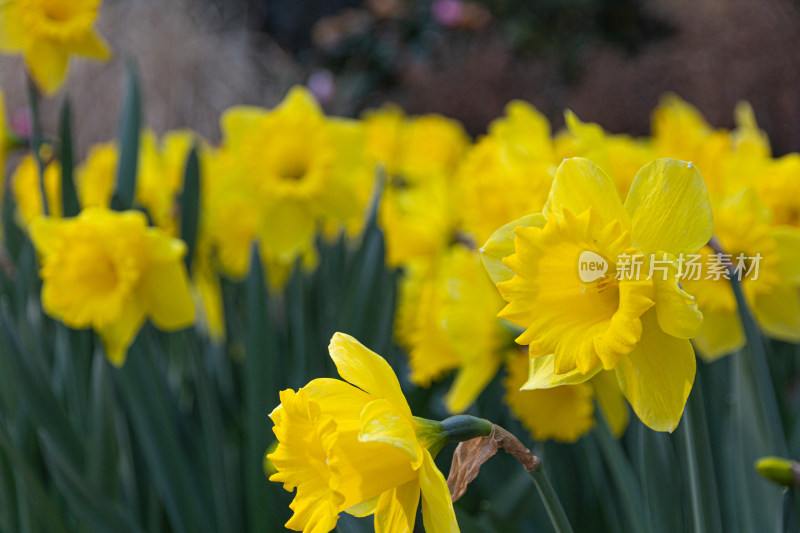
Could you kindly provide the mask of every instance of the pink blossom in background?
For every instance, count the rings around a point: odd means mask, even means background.
[[[333,97],[336,89],[334,76],[332,72],[326,69],[315,69],[309,76],[307,83],[308,89],[322,105],[328,103]]]
[[[458,25],[462,18],[464,11],[464,4],[459,0],[435,0],[432,5],[432,16],[435,21],[442,26],[447,27],[453,27]]]

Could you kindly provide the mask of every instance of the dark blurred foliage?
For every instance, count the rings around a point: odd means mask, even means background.
[[[516,55],[542,57],[553,62],[565,84],[578,80],[583,50],[598,43],[608,43],[628,53],[635,53],[650,42],[670,34],[670,25],[643,11],[642,0],[545,0],[534,2],[521,2],[506,0],[463,1],[459,0],[336,0],[324,2],[319,0],[278,1],[274,0],[246,0],[252,27],[267,33],[310,69],[323,68],[336,76],[337,84],[345,88],[338,101],[337,112],[352,113],[360,111],[375,91],[389,91],[402,86],[429,67],[442,48],[451,49],[466,60],[471,40],[500,35]]]

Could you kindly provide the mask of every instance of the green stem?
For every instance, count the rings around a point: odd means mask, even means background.
[[[541,497],[556,533],[571,533],[573,530],[568,520],[561,503],[548,478],[540,466],[529,472],[529,473]]]
[[[30,151],[36,163],[39,175],[39,180],[42,203],[42,212],[45,216],[49,215],[48,204],[44,179],[44,163],[41,157],[42,133],[39,112],[39,93],[32,79],[28,76],[28,95],[31,112],[32,128],[30,139],[29,138]]]
[[[678,431],[681,435],[684,449],[685,460],[688,471],[692,517],[695,532],[716,531],[721,531],[721,521],[717,498],[714,472],[703,402],[703,397],[701,385],[696,379],[694,389],[687,402]]]
[[[762,335],[750,311],[739,280],[731,273],[730,281],[736,298],[738,312],[744,329],[748,350],[750,354],[749,363],[754,379],[755,388],[761,401],[760,406],[763,416],[767,422],[770,438],[774,453],[783,456],[787,454],[786,443],[773,381],[771,377]]]
[[[641,491],[634,471],[627,459],[617,439],[613,437],[607,422],[598,408],[597,423],[593,432],[598,442],[599,446],[622,498],[622,502],[632,526],[632,531],[650,531],[644,512],[644,506],[641,495]]]

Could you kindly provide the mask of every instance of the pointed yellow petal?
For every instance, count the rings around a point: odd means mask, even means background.
[[[337,331],[332,338],[329,347],[330,355],[334,362],[341,377],[350,383],[360,388],[376,398],[384,398],[390,401],[405,416],[411,418],[411,412],[396,376],[390,365],[379,355],[365,347],[357,340],[351,336]]]
[[[451,499],[451,495],[444,477],[436,466],[430,453],[426,449],[424,453],[425,457],[421,468],[419,481],[422,495],[422,511],[424,528],[427,533],[451,533],[459,531]]]
[[[124,364],[127,354],[127,350],[133,342],[138,332],[145,320],[145,312],[143,307],[139,302],[134,299],[124,307],[122,315],[113,323],[103,328],[99,329],[98,333],[103,343],[106,355],[110,362],[119,368]]]
[[[416,479],[382,494],[375,513],[374,522],[375,533],[413,532],[420,496],[420,483]]]
[[[64,81],[68,64],[68,55],[66,50],[51,41],[43,40],[35,40],[26,51],[25,60],[32,76],[45,94],[50,95],[56,92]]]
[[[464,411],[471,406],[490,381],[494,378],[500,365],[500,358],[487,352],[484,357],[479,360],[466,362],[459,370],[454,381],[444,399],[445,405],[449,413],[456,414]]]
[[[544,215],[552,214],[561,220],[565,209],[575,214],[583,213],[591,207],[598,215],[598,222],[601,227],[618,219],[624,228],[630,228],[628,215],[624,208],[614,183],[596,164],[587,159],[575,157],[563,161],[556,173],[548,201],[543,210]]]
[[[677,427],[694,380],[696,367],[694,352],[689,341],[673,337],[665,333],[660,329],[655,311],[650,310],[641,317],[643,329],[640,342],[628,356],[621,357],[615,372],[621,389],[641,421],[651,429],[671,432]]]
[[[362,442],[380,442],[391,445],[408,456],[414,470],[419,468],[423,459],[422,449],[418,441],[413,427],[410,420],[404,417],[392,403],[384,398],[373,401],[366,405],[360,415],[361,425],[361,431],[357,439]]]
[[[701,329],[693,340],[698,354],[705,362],[709,363],[740,349],[745,346],[745,339],[741,322],[736,311],[704,311]]]
[[[659,159],[642,168],[632,183],[625,205],[631,219],[634,245],[646,252],[665,251],[677,256],[681,253],[694,253],[707,243],[713,233],[713,224],[710,201],[703,179],[695,165],[672,159]]]
[[[618,383],[616,377],[613,372],[599,372],[591,382],[599,405],[603,412],[613,433],[619,437],[623,434],[628,424],[629,418],[629,409]]]
[[[503,226],[495,232],[480,250],[483,264],[494,284],[510,280],[513,276],[513,272],[503,264],[502,260],[515,252],[514,244],[515,236],[514,229],[519,226],[543,228],[547,219],[541,214],[532,214],[513,221]]]
[[[796,287],[787,285],[779,285],[770,292],[756,296],[751,305],[753,313],[759,324],[770,337],[790,342],[800,342],[800,293]]]
[[[353,516],[359,517],[363,517],[371,515],[375,513],[381,498],[384,495],[378,495],[346,509],[344,511]]]
[[[111,52],[108,44],[102,36],[92,30],[76,40],[71,42],[69,48],[70,52],[82,56],[103,60],[108,60],[111,56]]]

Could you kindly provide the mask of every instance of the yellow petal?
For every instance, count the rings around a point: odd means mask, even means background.
[[[613,433],[619,437],[623,434],[628,424],[629,418],[629,409],[613,372],[599,372],[591,382],[592,383],[597,401],[605,416]]]
[[[445,405],[449,413],[461,413],[471,406],[480,394],[494,377],[500,365],[500,358],[491,353],[487,353],[479,360],[466,362],[459,370],[454,381],[444,399]]]
[[[425,457],[421,468],[419,481],[422,495],[422,511],[424,528],[427,533],[451,533],[459,531],[451,499],[451,495],[444,477],[436,466],[430,453],[425,449],[424,453]]]
[[[508,376],[504,381],[506,392],[504,399],[513,413],[531,433],[536,440],[553,439],[562,442],[574,442],[590,430],[594,422],[594,404],[592,387],[587,383],[583,383],[536,390],[519,390],[528,375],[528,357],[523,353],[511,354],[506,366]]]
[[[143,306],[135,299],[123,307],[122,315],[115,322],[105,327],[99,329],[98,333],[103,343],[106,355],[110,362],[119,368],[124,364],[128,349],[134,340],[138,332],[145,320],[145,311]]]
[[[694,381],[696,366],[694,353],[690,341],[673,337],[661,331],[655,312],[651,310],[641,317],[643,330],[640,342],[628,356],[622,356],[615,371],[621,390],[632,406],[640,420],[651,429],[671,432],[677,427]]]
[[[236,146],[240,145],[242,141],[253,129],[258,122],[268,111],[263,108],[254,106],[238,105],[227,109],[220,115],[220,125],[223,135],[225,145]]]
[[[769,293],[758,295],[752,303],[752,310],[759,324],[770,337],[790,342],[800,342],[800,294],[795,286],[780,285],[775,287]]]
[[[529,368],[529,378],[521,387],[522,390],[531,390],[544,389],[566,385],[572,385],[582,383],[587,381],[599,373],[602,369],[602,364],[597,365],[593,370],[586,374],[581,373],[577,368],[567,373],[561,374],[556,374],[554,364],[555,356],[551,354],[530,359]]]
[[[704,311],[701,329],[693,340],[699,356],[706,362],[711,362],[740,349],[745,346],[745,339],[740,319],[736,311]]]
[[[0,51],[5,52],[18,52],[24,50],[29,37],[22,23],[21,18],[22,14],[18,2],[0,2]]]
[[[574,157],[563,161],[556,173],[548,201],[543,210],[544,215],[552,214],[561,220],[565,209],[575,214],[583,213],[591,207],[599,215],[598,219],[600,227],[614,221],[619,221],[623,228],[630,228],[628,215],[624,208],[614,183],[596,164],[585,158]]]
[[[357,439],[362,442],[380,442],[391,445],[407,455],[414,470],[419,468],[423,460],[422,449],[418,441],[413,427],[410,420],[404,417],[392,403],[385,399],[377,399],[366,405],[361,413],[361,431]]]
[[[374,523],[375,533],[392,533],[413,532],[420,496],[420,483],[416,479],[382,494],[375,512]]]
[[[55,250],[55,245],[58,241],[61,229],[69,222],[62,219],[54,219],[47,217],[38,217],[31,222],[30,229],[31,238],[38,252],[43,255],[51,255]]]
[[[146,304],[149,316],[157,327],[164,330],[174,330],[184,328],[193,324],[195,316],[195,310],[189,287],[188,277],[184,263],[178,259],[152,265],[144,274],[140,282],[142,297]]]
[[[702,326],[703,316],[694,297],[683,290],[678,283],[677,272],[677,267],[675,263],[670,263],[667,267],[668,271],[666,274],[659,272],[654,272],[653,277],[656,289],[656,308],[659,325],[664,332],[678,338],[688,339],[694,337]]]
[[[777,227],[772,231],[772,235],[776,242],[776,252],[778,256],[778,271],[782,282],[787,283],[800,285],[800,229],[792,227]]]
[[[344,510],[347,513],[357,517],[363,517],[371,515],[376,512],[377,507],[380,501],[380,498],[384,495],[378,495]]]
[[[713,224],[710,201],[703,179],[695,165],[672,159],[659,159],[642,168],[632,183],[625,205],[631,219],[634,245],[646,252],[665,251],[677,256],[681,253],[694,253],[707,243],[713,233]]]
[[[31,43],[25,54],[25,60],[32,76],[45,94],[50,95],[56,92],[64,81],[68,64],[68,52],[57,44],[50,41],[38,39]]]
[[[312,241],[316,227],[314,218],[305,203],[289,199],[282,199],[281,201],[270,206],[262,223],[259,234],[262,247],[272,250],[277,254],[290,256],[297,254]]]
[[[543,228],[546,222],[546,217],[541,214],[532,214],[513,221],[503,226],[495,232],[480,250],[483,264],[494,284],[510,280],[514,275],[512,271],[503,264],[502,260],[515,252],[514,244],[515,236],[514,229],[519,226]]]
[[[330,355],[336,366],[339,374],[343,379],[365,391],[376,398],[384,398],[390,401],[405,416],[410,418],[412,415],[395,374],[391,367],[382,357],[368,349],[352,336],[338,332],[332,337],[329,347]]]
[[[103,37],[94,31],[86,33],[76,40],[71,42],[69,48],[70,52],[79,55],[102,60],[108,60],[111,56],[111,52],[108,44]]]

